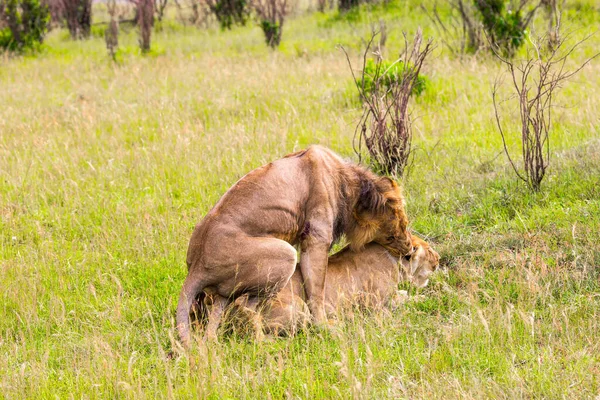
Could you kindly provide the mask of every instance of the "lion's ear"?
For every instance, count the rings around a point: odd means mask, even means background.
[[[399,187],[398,186],[397,182],[390,178],[386,176],[381,178],[380,177],[381,181],[391,184],[389,185],[393,188]]]
[[[384,211],[387,200],[386,196],[379,189],[377,184],[372,179],[362,179],[356,210],[358,214],[367,213],[371,213],[378,214]]]

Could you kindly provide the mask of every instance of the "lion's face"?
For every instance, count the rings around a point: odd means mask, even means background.
[[[411,241],[411,235],[406,229],[404,224],[399,223],[399,220],[395,213],[391,210],[390,215],[386,216],[381,223],[380,228],[373,240],[384,247],[389,251],[392,256],[399,258],[412,253],[413,247]]]
[[[412,253],[411,236],[407,229],[408,225],[408,220],[404,210],[405,204],[400,188],[394,181],[386,177],[381,177],[373,185],[372,190],[365,190],[361,199],[361,207],[355,215],[360,227],[358,235],[350,235],[350,240],[355,251],[359,250],[366,243],[373,241],[383,246],[394,256],[399,258]],[[363,211],[359,210],[368,210],[368,212]]]
[[[412,243],[415,249],[411,255],[403,257],[401,261],[404,278],[410,282],[415,286],[419,288],[425,287],[428,283],[430,276],[438,268],[439,262],[439,254],[429,246],[429,244],[413,235]]]

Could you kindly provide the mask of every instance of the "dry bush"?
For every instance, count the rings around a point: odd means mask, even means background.
[[[281,40],[283,27],[286,17],[290,11],[290,7],[287,0],[252,0],[251,5],[252,10],[256,13],[260,25],[264,33],[267,45],[273,48],[277,48],[279,45]]]
[[[546,37],[532,42],[531,48],[527,51],[527,58],[518,62],[509,60],[496,52],[496,55],[506,67],[512,84],[513,95],[503,100],[498,99],[500,81],[496,80],[492,92],[496,123],[503,141],[503,148],[514,171],[518,178],[525,182],[532,191],[539,191],[544,177],[550,162],[550,145],[549,138],[552,126],[552,111],[554,98],[562,83],[573,76],[599,54],[589,58],[574,70],[567,70],[566,63],[569,57],[576,49],[582,43],[590,37],[589,36],[569,47],[565,45],[565,39],[560,39],[553,48],[545,52],[540,44],[546,42]],[[519,109],[519,134],[522,158],[522,168],[517,166],[507,147],[507,136],[500,117],[500,102],[516,102]]]
[[[357,88],[363,101],[364,109],[363,114],[357,127],[353,145],[360,159],[363,155],[363,144],[375,167],[385,173],[399,176],[403,175],[410,159],[412,142],[412,123],[408,108],[410,98],[420,81],[420,71],[426,58],[431,52],[433,48],[431,39],[422,47],[422,33],[419,28],[411,44],[404,34],[404,48],[396,61],[387,68],[381,53],[381,49],[377,48],[374,53],[375,59],[375,68],[368,68],[368,55],[377,34],[373,34],[363,55],[363,69],[359,78],[351,71]],[[394,76],[391,80],[389,71],[395,69]],[[350,60],[346,52],[348,63],[352,69]]]

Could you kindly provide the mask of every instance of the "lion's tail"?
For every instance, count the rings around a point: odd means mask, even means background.
[[[193,276],[190,270],[187,276],[182,288],[177,308],[176,317],[177,327],[179,335],[184,347],[188,348],[190,344],[191,334],[190,312],[196,298],[205,288],[205,284],[203,280]]]

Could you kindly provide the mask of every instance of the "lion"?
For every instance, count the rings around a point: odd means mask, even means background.
[[[190,340],[190,309],[199,292],[210,293],[213,300],[205,333],[206,338],[214,338],[223,313],[230,300],[245,293],[252,295],[272,295],[287,284],[296,269],[297,253],[295,246],[299,246],[300,254],[299,268],[304,279],[306,302],[315,321],[320,324],[325,323],[324,290],[329,248],[344,234],[353,250],[358,251],[366,244],[373,241],[383,246],[394,256],[401,257],[411,252],[411,243],[403,197],[399,186],[391,179],[379,176],[358,165],[345,161],[329,149],[319,146],[313,146],[292,154],[251,171],[229,189],[196,227],[190,240],[187,255],[188,273],[182,288],[176,314],[177,326],[182,343],[188,347]]]
[[[395,257],[384,247],[376,243],[367,244],[363,250],[356,252],[348,247],[329,257],[325,289],[325,306],[328,314],[335,315],[346,307],[352,305],[359,305],[376,308],[403,301],[397,289],[401,280],[408,281],[414,286],[421,288],[427,285],[430,277],[436,270],[439,264],[439,255],[429,244],[412,234],[412,244],[415,250],[411,255],[400,258]],[[307,305],[303,277],[298,265],[288,284],[273,297],[260,302],[255,298],[246,295],[236,299],[228,313],[232,320],[238,320],[239,325],[253,325],[256,334],[261,335],[263,328],[267,333],[291,335],[309,323],[310,313]]]

